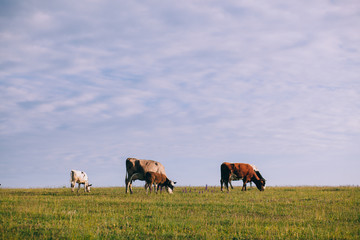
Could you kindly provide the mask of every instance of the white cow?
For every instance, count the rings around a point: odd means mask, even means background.
[[[75,184],[78,183],[78,188],[77,192],[79,191],[81,183],[82,184],[84,184],[84,191],[86,192],[90,192],[90,186],[92,186],[92,184],[89,184],[88,179],[88,177],[86,173],[82,171],[76,170],[71,170],[70,176],[71,178],[71,186],[72,192],[74,192]]]

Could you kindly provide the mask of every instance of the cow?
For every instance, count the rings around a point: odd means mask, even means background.
[[[224,183],[227,190],[228,191],[229,191],[228,184],[229,182],[232,187],[231,183],[231,180],[243,180],[243,184],[242,191],[246,191],[246,183],[251,181],[254,182],[257,187],[260,191],[264,191],[265,187],[265,182],[267,181],[263,178],[259,178],[254,169],[250,164],[242,163],[231,163],[225,162],[221,164],[221,178],[220,182],[221,186],[221,191],[223,191],[223,185]]]
[[[84,184],[84,191],[86,192],[90,192],[90,188],[92,185],[93,184],[89,184],[88,177],[86,173],[82,171],[76,170],[71,170],[70,177],[71,177],[70,182],[71,180],[71,189],[73,193],[76,183],[78,183],[78,187],[77,192],[79,191],[81,184]]]
[[[176,182],[174,182],[168,179],[167,176],[161,173],[151,172],[146,172],[145,177],[146,184],[145,185],[146,193],[148,193],[148,189],[150,188],[150,193],[152,189],[152,187],[150,186],[154,185],[154,189],[157,194],[157,190],[158,192],[159,187],[165,187],[165,188],[169,194],[172,194],[173,192],[174,184],[176,184]]]
[[[257,167],[255,165],[251,164],[249,165],[252,166],[255,172],[259,178],[264,180],[265,181],[266,181],[262,176],[259,171]],[[231,184],[231,180],[230,178],[229,182],[231,189],[233,189],[232,182]],[[252,182],[250,182],[250,186],[252,186]],[[264,188],[265,190],[265,185]]]
[[[133,193],[132,188],[132,181],[136,180],[140,180],[144,181],[146,172],[153,172],[160,173],[166,175],[164,166],[160,163],[156,161],[152,160],[148,160],[133,158],[127,158],[126,161],[126,178],[125,176],[126,194],[130,190],[131,195]]]

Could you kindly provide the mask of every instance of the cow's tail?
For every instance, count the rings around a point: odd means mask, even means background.
[[[221,166],[221,179],[222,181],[226,181],[226,183],[229,179],[230,173],[230,171],[227,165],[223,163]]]
[[[126,170],[125,181],[127,181],[129,177],[129,174],[128,173],[129,169],[133,168],[133,164],[131,160],[129,159],[131,158],[127,158],[126,161]]]
[[[75,172],[73,171],[75,170],[71,170],[70,177],[70,181],[73,181]]]
[[[75,173],[74,170],[71,170],[70,175],[70,184],[71,182],[70,186],[71,186],[73,192],[73,189],[75,185],[75,181],[74,183],[75,175],[74,177]]]

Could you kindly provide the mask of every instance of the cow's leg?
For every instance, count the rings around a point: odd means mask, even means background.
[[[132,181],[129,181],[128,185],[130,193],[131,195],[133,193],[132,188]]]
[[[125,192],[128,193],[130,190],[131,195],[132,193],[132,183],[133,177],[135,174],[132,175],[127,177],[125,177],[125,182],[126,188]]]
[[[147,193],[148,191],[149,189],[150,191],[150,195],[152,191],[152,183],[148,183],[146,184],[147,186]]]
[[[228,192],[229,190],[228,183],[231,181],[227,181],[223,179],[220,180],[221,188],[222,193],[223,191],[223,186],[224,184]]]
[[[128,180],[128,187],[130,191],[130,195],[131,194],[133,193],[132,188],[132,181],[137,179],[140,177],[138,176],[142,176],[138,173],[136,173],[132,175]]]
[[[129,182],[127,176],[125,178],[125,184],[126,188],[125,193],[128,193]]]
[[[246,189],[247,179],[244,178],[243,180],[243,184],[242,191],[246,191]]]
[[[79,192],[81,185],[81,183],[78,183],[78,185],[77,194]]]
[[[157,189],[156,193],[158,193],[160,186],[160,184],[157,185]]]
[[[225,183],[226,188],[228,192],[230,191],[229,188],[229,182],[227,180]]]
[[[146,183],[145,186],[146,194],[148,194],[148,183]]]
[[[126,192],[127,194],[130,190],[130,194],[131,194],[133,193],[132,188],[132,181],[136,179],[133,179],[133,176],[136,174],[132,175],[131,177],[125,179],[126,188]]]
[[[131,195],[133,193],[132,190],[132,181],[133,175],[130,177],[125,179],[126,187],[126,192],[127,194],[129,190]]]
[[[159,184],[158,186],[154,181],[153,187],[154,185],[154,190],[157,195],[158,192],[158,188]]]
[[[71,184],[71,191],[74,192],[75,184],[76,183],[72,181]]]
[[[154,189],[155,193],[156,191],[155,185],[156,187],[155,183],[151,183],[149,184],[150,186],[150,191],[151,193],[153,189]],[[153,188],[153,187],[154,187],[154,188]]]
[[[232,190],[233,188],[231,181],[229,181],[229,183]]]

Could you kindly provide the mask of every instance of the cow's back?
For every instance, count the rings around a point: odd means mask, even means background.
[[[155,173],[155,182],[159,184],[161,184],[166,182],[167,176],[161,173]]]
[[[137,173],[142,173],[145,175],[146,172],[152,172],[161,173],[165,175],[166,175],[164,166],[160,163],[156,161],[152,160],[139,159],[133,158],[128,158],[126,161],[126,166],[128,174],[131,175],[136,172]]]
[[[232,174],[236,175],[240,179],[246,176],[251,176],[251,177],[256,174],[253,168],[250,164],[242,163],[233,163],[224,162],[221,166],[221,178],[224,179],[229,179],[229,178]]]
[[[153,172],[158,173],[165,174],[165,170],[163,165],[160,163],[156,161],[150,160],[147,160],[143,161],[139,161],[140,166],[141,166],[145,173],[146,172]]]
[[[71,170],[70,177],[71,175],[71,181],[80,182],[84,182],[88,181],[88,178],[86,173],[82,171],[76,170]]]
[[[249,176],[251,178],[255,175],[256,177],[256,174],[253,167],[249,164],[243,163],[235,163],[234,166],[234,174],[235,174],[240,177],[240,176],[243,177]]]

